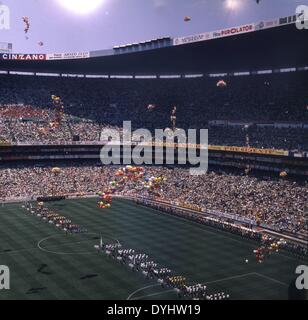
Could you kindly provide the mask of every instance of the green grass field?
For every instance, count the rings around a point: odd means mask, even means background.
[[[86,235],[67,235],[36,217],[27,215],[20,205],[6,205],[0,208],[0,265],[9,265],[11,276],[11,290],[0,290],[0,299],[157,299],[177,299],[176,294],[172,291],[161,288],[156,282],[145,279],[141,274],[132,271],[127,267],[104,255],[96,252],[93,246],[99,243],[99,235],[103,234],[104,242],[118,240],[127,248],[132,248],[148,255],[163,266],[171,268],[176,274],[186,276],[190,283],[206,283],[211,294],[221,290],[230,294],[231,299],[287,299],[289,282],[294,279],[296,266],[303,263],[282,252],[272,256],[262,264],[256,263],[253,251],[257,245],[234,235],[171,216],[158,214],[154,210],[140,206],[125,200],[116,200],[111,210],[99,210],[94,199],[64,201],[50,204],[62,214],[88,230]],[[249,264],[245,263],[245,259],[249,259]]]

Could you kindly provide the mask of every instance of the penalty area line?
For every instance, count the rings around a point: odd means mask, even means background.
[[[155,287],[160,286],[160,284],[153,284],[145,287],[141,287],[143,288],[138,289],[129,295],[127,299],[125,300],[135,300],[130,298],[134,297],[133,296],[139,292],[143,291],[147,289]]]
[[[135,298],[131,298],[134,296],[139,292],[143,291],[149,288],[156,287],[160,286],[160,284],[155,284],[157,285],[146,286],[148,287],[141,288],[132,293],[127,299],[128,300],[139,300],[144,298],[156,296],[166,293],[174,292],[174,289],[167,290],[147,295],[140,296]],[[246,273],[248,274],[244,274],[220,279],[213,281],[203,283],[203,285],[211,284],[230,280],[244,277],[254,275],[256,275],[256,273]]]
[[[203,285],[207,285],[231,280],[236,279],[252,276],[258,276],[276,283],[280,284],[284,286],[288,286],[287,284],[275,279],[266,276],[256,272],[250,272],[252,273],[248,273],[219,279],[216,280],[203,283]],[[128,300],[140,300],[146,298],[148,298],[161,295],[167,293],[175,292],[174,289],[167,290],[158,292],[151,294],[140,296],[133,298],[131,298],[139,292],[146,290],[146,289],[160,286],[158,283],[157,285],[153,285],[142,288],[139,289],[132,293],[127,299]]]
[[[271,281],[277,283],[281,285],[286,286],[288,287],[289,285],[285,283],[275,279],[271,277],[266,276],[262,274],[255,272],[254,274],[258,276]]]

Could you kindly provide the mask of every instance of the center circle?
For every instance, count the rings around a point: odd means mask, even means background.
[[[87,255],[98,254],[93,248],[94,244],[98,244],[101,238],[101,235],[97,233],[84,233],[83,236],[93,236],[91,237],[82,239],[81,235],[81,234],[78,235],[81,239],[75,239],[75,242],[72,236],[70,235],[58,234],[52,235],[42,239],[38,242],[37,246],[40,250],[44,252],[49,253],[60,255]],[[55,247],[55,248],[63,246],[74,245],[78,245],[84,243],[90,242],[88,251],[78,251],[54,250],[44,243],[55,238],[66,237],[66,239],[71,241],[60,243],[56,243],[53,245],[49,245],[51,247]],[[119,242],[119,241],[110,237],[106,236],[102,236],[103,241],[114,242]]]

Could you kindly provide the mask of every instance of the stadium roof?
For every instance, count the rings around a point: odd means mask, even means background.
[[[218,33],[212,32],[210,41],[196,40],[203,34],[184,38],[169,39],[171,43],[167,46],[148,50],[141,50],[127,53],[115,54],[116,49],[126,47],[122,46],[107,52],[101,51],[102,55],[97,52],[79,54],[73,58],[64,58],[52,56],[48,61],[45,54],[41,60],[32,60],[30,55],[29,61],[21,60],[24,56],[16,57],[12,59],[8,56],[0,58],[0,70],[61,73],[94,74],[169,74],[202,73],[233,72],[308,66],[308,30],[298,30],[293,22],[269,28],[265,28],[259,24],[259,28],[251,32],[238,33],[214,37]]]

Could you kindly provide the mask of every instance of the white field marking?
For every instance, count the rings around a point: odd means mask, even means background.
[[[266,276],[256,272],[251,272],[253,273],[249,273],[230,277],[220,279],[213,281],[203,283],[203,285],[206,285],[215,283],[222,282],[234,279],[243,278],[243,277],[255,275],[266,279],[284,286],[288,286],[287,284],[275,279]],[[157,286],[159,285],[154,285],[148,287],[142,288],[138,290],[137,290],[128,297],[127,300],[139,300],[150,297],[156,296],[167,293],[174,292],[174,289],[159,292],[147,295],[141,296],[134,298],[132,298],[135,294],[148,288]]]
[[[42,247],[42,243],[52,238],[57,236],[61,234],[54,234],[56,235],[49,236],[43,239],[38,242],[37,247],[42,251],[49,253],[60,255],[90,255],[97,254],[97,251],[93,252],[88,251],[86,252],[80,252],[72,253],[74,252],[68,253],[70,252],[53,251],[46,249]],[[76,244],[84,242],[85,241],[80,241],[78,242],[69,243],[65,244],[65,243],[62,245],[75,244]],[[85,233],[88,235],[93,235],[100,236],[99,234],[95,233]],[[113,240],[120,244],[119,240],[115,239],[111,239]],[[60,246],[63,244],[58,244],[60,245],[53,245],[56,246]]]
[[[174,289],[163,291],[156,293],[142,296],[131,299],[131,297],[135,295],[137,293],[144,290],[145,288],[142,288],[138,290],[131,294],[127,300],[137,300],[153,296],[156,296],[164,293],[168,293],[174,291]],[[255,275],[255,273],[246,273],[248,274],[244,274],[230,277],[217,280],[209,282],[203,283],[203,285],[217,283],[217,282],[221,282],[238,278],[240,278],[248,276]],[[147,288],[149,287],[145,287]]]
[[[140,299],[154,296],[174,291],[174,289],[170,290],[163,291],[140,297],[137,297],[133,299],[131,299],[135,294],[139,292],[149,288],[161,286],[159,284],[155,284],[157,285],[154,285],[142,288],[137,290],[130,295],[127,299],[128,300],[136,300]],[[225,278],[209,282],[202,283],[204,284],[204,285],[218,282],[225,281],[233,279],[245,277],[251,275],[255,275],[255,273],[251,272],[252,273],[248,273],[232,277]]]
[[[31,247],[22,249],[18,249],[5,252],[0,252],[0,255],[9,254],[13,254],[21,252],[28,251],[37,250],[38,248],[38,246],[34,246],[36,247]],[[54,245],[53,245],[48,246],[52,248],[55,247],[60,247],[75,244],[79,244],[84,243],[89,241],[93,241],[90,239],[86,240],[84,240],[76,242],[68,242],[60,244]],[[57,234],[50,236],[50,238],[59,235]],[[117,242],[119,243],[118,239]]]
[[[248,273],[240,275],[224,278],[213,281],[203,283],[203,285],[211,284],[221,282],[230,280],[235,279],[236,279],[248,276],[255,275],[257,274],[255,273]]]
[[[85,254],[87,255],[97,253],[95,252],[88,252],[90,251],[84,252],[80,252],[72,253],[57,251],[53,251],[46,249],[41,246],[42,243],[56,236],[50,236],[43,239],[38,242],[37,246],[40,250],[44,252],[49,253],[60,255],[76,255]],[[60,244],[59,246],[61,246]]]
[[[255,274],[263,278],[282,285],[285,286],[287,286],[288,288],[289,285],[285,283],[270,277],[264,275],[259,273],[255,272]]]
[[[131,300],[131,297],[135,295],[137,293],[145,290],[149,288],[160,286],[160,284],[155,284],[151,285],[138,289],[131,294],[130,294],[126,300]]]
[[[150,294],[149,295],[139,296],[135,298],[129,299],[127,300],[141,300],[145,298],[161,295],[166,293],[170,293],[172,292],[176,293],[175,292],[174,289],[170,289],[170,290],[161,291],[156,293]]]

